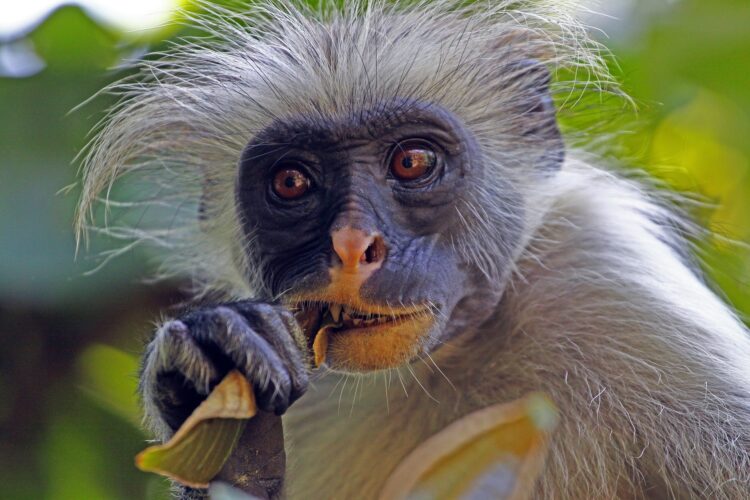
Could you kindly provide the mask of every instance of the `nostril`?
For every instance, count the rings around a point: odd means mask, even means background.
[[[373,240],[367,248],[359,262],[366,263],[377,263],[382,261],[385,257],[386,250],[383,238],[379,235],[374,235]]]
[[[381,263],[386,255],[386,248],[384,240],[379,234],[375,233],[368,234],[361,230],[348,227],[336,230],[332,234],[332,242],[335,256],[334,258],[342,264],[344,268],[351,269],[355,269],[360,265]]]

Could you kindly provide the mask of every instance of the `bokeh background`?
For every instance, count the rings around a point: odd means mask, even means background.
[[[75,157],[87,141],[87,133],[111,102],[105,95],[71,112],[104,85],[133,71],[129,62],[186,34],[179,24],[178,7],[197,11],[199,7],[175,0],[93,0],[64,5],[54,0],[1,0],[0,5],[0,498],[69,499],[165,498],[166,482],[135,470],[132,459],[147,438],[139,429],[139,412],[135,395],[137,358],[159,312],[182,300],[179,282],[146,285],[153,255],[139,248],[92,273],[102,260],[91,252],[76,253],[71,223],[77,194],[75,186],[68,194],[59,192],[77,180]],[[750,4],[744,0],[607,0],[591,7],[604,15],[588,14],[588,22],[604,30],[596,36],[612,50],[620,66],[612,67],[638,105],[638,111],[623,109],[607,128],[618,129],[610,148],[632,169],[645,169],[673,189],[694,194],[703,202],[695,214],[718,235],[700,244],[702,256],[719,288],[742,313],[750,312],[750,253],[743,243],[750,241]],[[567,117],[566,128],[574,132],[585,126]],[[93,248],[108,245],[94,239]]]

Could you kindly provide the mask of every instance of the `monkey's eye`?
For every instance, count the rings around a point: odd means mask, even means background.
[[[421,141],[406,141],[398,144],[391,154],[389,167],[391,172],[394,177],[400,180],[413,180],[424,176],[430,173],[435,167],[437,163],[437,155],[430,145]]]
[[[281,198],[287,200],[297,199],[306,193],[311,188],[311,182],[309,177],[300,169],[291,166],[280,168],[275,174],[273,178],[273,191]]]

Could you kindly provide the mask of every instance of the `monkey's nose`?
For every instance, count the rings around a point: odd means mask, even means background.
[[[334,251],[345,271],[355,271],[361,268],[371,270],[379,268],[386,256],[386,248],[385,243],[381,235],[377,233],[367,233],[361,230],[348,227],[332,231],[332,239]]]

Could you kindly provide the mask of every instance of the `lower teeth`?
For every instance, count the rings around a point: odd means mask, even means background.
[[[370,326],[380,324],[386,322],[386,317],[377,315],[360,315],[356,313],[348,312],[343,310],[340,305],[334,305],[329,308],[327,314],[324,315],[324,324],[328,324],[334,328],[349,327]]]

